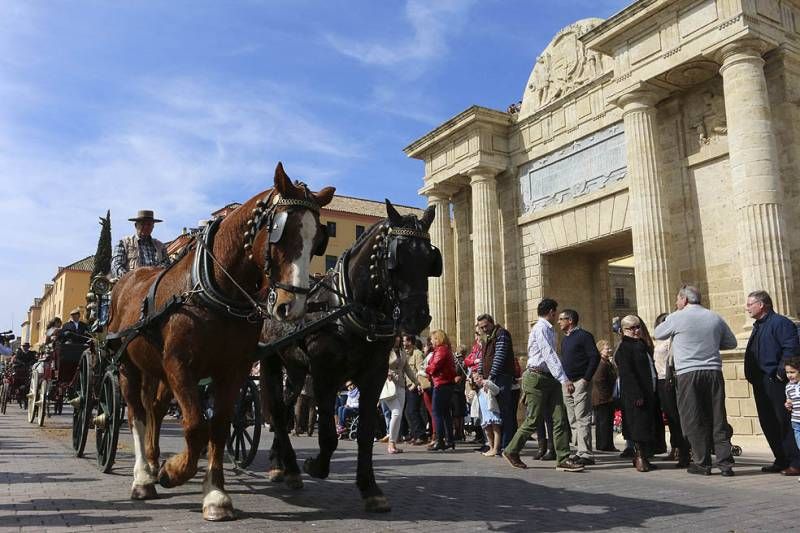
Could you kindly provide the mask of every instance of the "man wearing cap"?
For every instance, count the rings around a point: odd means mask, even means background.
[[[150,237],[155,224],[163,220],[156,219],[152,210],[140,210],[135,218],[128,219],[135,222],[136,233],[122,238],[116,248],[112,263],[112,272],[115,277],[119,277],[125,273],[142,266],[163,266],[167,260],[166,246],[158,240]]]
[[[60,338],[62,341],[76,343],[85,343],[89,334],[89,329],[86,323],[80,320],[81,312],[81,308],[75,308],[70,313],[70,320],[63,324],[60,333]]]

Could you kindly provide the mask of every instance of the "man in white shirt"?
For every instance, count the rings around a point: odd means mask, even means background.
[[[514,468],[528,468],[521,460],[519,454],[527,441],[534,432],[545,413],[551,413],[553,422],[553,433],[556,455],[556,469],[561,471],[576,472],[584,470],[584,466],[572,460],[569,442],[569,423],[563,398],[562,387],[571,395],[574,391],[574,385],[567,377],[555,350],[555,333],[552,324],[557,315],[557,302],[546,297],[537,306],[538,321],[533,325],[528,341],[528,355],[527,368],[523,375],[522,390],[527,408],[527,416],[502,454]]]

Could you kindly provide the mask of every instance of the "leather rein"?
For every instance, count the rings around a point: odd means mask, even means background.
[[[212,252],[215,235],[223,219],[215,218],[196,239],[197,247],[191,271],[192,294],[197,296],[203,305],[217,312],[254,323],[271,316],[269,310],[277,300],[276,288],[297,294],[308,294],[311,289],[271,280],[272,273],[271,247],[280,241],[287,218],[277,219],[286,212],[276,213],[279,206],[287,206],[291,209],[301,208],[319,213],[320,207],[311,200],[303,200],[283,198],[271,191],[267,198],[260,200],[252,212],[252,216],[247,222],[248,230],[244,233],[245,241],[244,247],[249,259],[253,260],[253,243],[258,232],[265,228],[269,233],[264,260],[264,273],[269,281],[269,289],[266,301],[259,301],[244,289],[222,265]],[[231,298],[220,291],[213,278],[214,264],[227,277],[240,294],[244,297],[244,301]]]

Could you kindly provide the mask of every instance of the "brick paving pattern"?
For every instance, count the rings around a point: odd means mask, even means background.
[[[335,455],[329,480],[313,480],[304,475],[305,487],[297,492],[265,479],[266,450],[272,434],[265,432],[252,474],[226,470],[226,482],[240,518],[235,522],[207,523],[201,517],[201,474],[184,486],[168,490],[158,487],[160,499],[146,502],[128,500],[133,468],[132,445],[127,429],[120,437],[121,446],[113,472],[105,476],[95,469],[92,432],[85,459],[74,459],[70,445],[69,415],[47,419],[45,429],[27,423],[18,407],[10,405],[8,414],[0,417],[0,531],[215,531],[222,530],[277,531],[488,531],[617,531],[652,530],[720,532],[779,531],[795,529],[798,479],[760,473],[764,458],[746,454],[737,460],[737,476],[733,478],[691,476],[662,462],[659,471],[640,475],[615,454],[598,455],[598,465],[580,474],[556,473],[553,464],[530,460],[531,447],[522,454],[530,469],[512,470],[502,458],[482,458],[464,443],[455,453],[432,453],[406,445],[404,455],[387,456],[383,445],[375,445],[376,475],[393,508],[389,514],[377,515],[366,514],[354,483],[356,454],[354,444],[343,440]],[[179,425],[168,419],[161,439],[164,457],[182,448]],[[315,450],[316,438],[293,438],[301,461]]]

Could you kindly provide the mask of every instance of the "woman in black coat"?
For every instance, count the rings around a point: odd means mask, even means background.
[[[638,317],[629,314],[621,321],[623,337],[614,357],[619,375],[624,422],[623,427],[624,438],[634,441],[634,451],[633,466],[640,472],[646,472],[655,468],[646,458],[652,453],[656,438],[657,424],[661,422],[656,393],[656,375],[651,353],[652,348],[641,338],[642,324]]]

